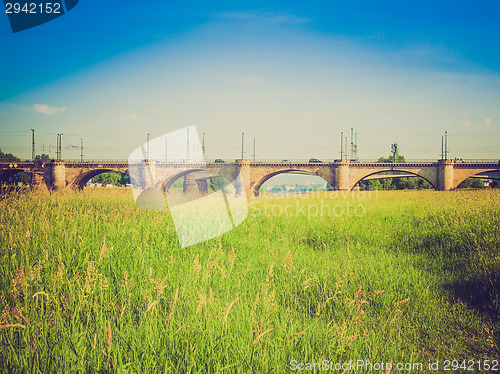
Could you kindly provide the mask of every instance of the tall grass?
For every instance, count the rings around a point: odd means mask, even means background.
[[[212,372],[289,372],[291,362],[345,362],[362,359],[374,362],[427,362],[446,359],[494,359],[499,357],[500,221],[500,191],[396,191],[373,193],[321,194],[308,197],[277,199],[264,196],[250,201],[249,218],[240,226],[216,239],[181,249],[169,213],[138,210],[129,191],[108,189],[64,194],[21,193],[2,196],[0,220],[0,370],[12,372]],[[301,212],[320,205],[331,207],[309,217]],[[347,215],[348,206],[359,207],[358,214]]]

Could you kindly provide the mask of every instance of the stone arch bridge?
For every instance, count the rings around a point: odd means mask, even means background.
[[[202,192],[206,191],[207,179],[211,176],[222,176],[234,183],[238,194],[244,193],[248,196],[258,195],[259,189],[265,181],[281,173],[296,172],[320,176],[336,190],[352,190],[362,180],[368,177],[372,178],[380,172],[407,173],[424,178],[437,190],[447,191],[456,188],[462,181],[479,173],[500,171],[500,162],[455,162],[451,160],[441,160],[434,162],[379,163],[353,162],[342,160],[331,162],[252,162],[248,160],[237,160],[233,163],[161,162],[145,160],[134,166],[135,171],[143,174],[146,187],[153,186],[167,188],[178,178],[185,176],[184,191],[196,189]],[[46,164],[27,162],[0,162],[0,181],[22,171],[31,174],[32,186],[45,186],[52,190],[71,189],[81,189],[90,179],[104,172],[116,172],[130,174],[130,165],[126,162],[66,162],[59,159]],[[194,171],[205,171],[205,177],[194,178],[190,177]]]

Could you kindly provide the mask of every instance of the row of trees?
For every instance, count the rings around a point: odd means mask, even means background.
[[[1,151],[1,148],[0,151],[0,161],[3,162],[7,162],[14,161],[12,162],[19,161],[20,161],[20,158],[17,157],[10,153],[7,153],[7,154]]]
[[[130,184],[130,178],[128,175],[111,172],[106,172],[108,173],[103,173],[96,176],[96,177],[92,178],[91,183],[103,184],[108,185],[115,185],[113,186]]]
[[[10,153],[4,153],[0,148],[0,162],[17,162],[22,160],[18,157]],[[45,163],[52,161],[51,160],[50,156],[46,154],[41,154],[43,155],[36,155],[35,157],[35,161],[37,161]]]
[[[41,154],[43,155],[37,155],[35,156],[35,160],[36,162],[47,163],[51,161],[51,157],[50,156],[46,154]]]
[[[416,189],[432,189],[432,185],[424,179],[419,177],[398,177],[396,178],[389,178],[369,180],[360,182],[360,186],[362,189],[375,190],[393,190]]]
[[[386,157],[388,158],[382,157],[381,156],[378,160],[378,162],[391,163],[397,162],[396,163],[406,162],[404,156],[396,154],[397,155]]]
[[[373,190],[393,190],[416,189],[430,189],[432,188],[431,184],[421,177],[400,177],[396,178],[389,178],[363,181],[359,182],[362,189]],[[494,181],[487,186],[481,178],[468,178],[456,188],[461,189],[471,188],[475,189],[490,188],[500,188],[500,181]]]

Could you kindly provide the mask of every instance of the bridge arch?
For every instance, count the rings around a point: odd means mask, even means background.
[[[500,167],[495,169],[495,168],[476,169],[472,169],[456,167],[454,171],[454,188],[456,188],[464,181],[469,178],[485,172],[498,172],[500,169]],[[486,177],[486,175],[484,179],[489,179],[491,178]]]
[[[93,178],[101,174],[106,173],[113,173],[129,175],[127,169],[123,169],[101,168],[96,169],[92,169],[76,176],[69,184],[69,187],[73,187],[78,189],[83,190],[86,184]]]
[[[192,173],[206,171],[206,169],[202,169],[198,168],[199,169],[190,169],[182,170],[174,174],[172,174],[168,175],[166,179],[161,180],[157,183],[156,187],[160,187],[162,189],[166,192],[168,192],[168,191],[173,184],[179,179],[186,176],[187,175]]]
[[[286,174],[304,175],[315,176],[322,178],[325,182],[333,186],[333,180],[331,176],[327,173],[323,173],[321,169],[309,170],[305,170],[297,168],[288,168],[274,171],[257,177],[257,181],[251,185],[251,194],[255,196],[259,196],[259,190],[263,185],[266,182],[277,175]]]
[[[216,188],[224,188],[226,193],[243,193],[243,186],[239,180],[234,178],[234,173],[230,170],[226,170],[222,167],[219,171],[214,169],[209,170],[205,168],[198,168],[194,169],[189,169],[180,171],[170,175],[156,183],[155,187],[163,191],[168,194],[169,190],[176,181],[193,173],[193,177],[188,186],[183,185],[183,192],[194,193],[208,194],[211,190],[216,191]],[[228,187],[229,184],[233,187]]]
[[[8,169],[6,170],[0,171],[0,184],[2,184],[8,182],[9,180],[10,179],[18,174],[24,174],[29,176],[30,182],[33,174],[33,171],[26,170],[20,169]]]
[[[366,178],[370,176],[378,174],[387,172],[402,173],[409,174],[404,177],[419,177],[425,180],[432,186],[434,190],[438,190],[437,189],[436,181],[433,181],[429,176],[425,176],[418,172],[419,171],[400,169],[394,169],[390,168],[392,169],[381,170],[370,172],[366,174],[361,177],[357,176],[354,183],[351,183],[350,190],[353,190],[355,186]],[[399,178],[397,177],[391,177],[394,178]]]

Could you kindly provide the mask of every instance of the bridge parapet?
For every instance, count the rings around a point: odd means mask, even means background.
[[[399,168],[410,167],[414,167],[418,168],[423,167],[429,167],[436,166],[438,162],[403,162],[405,163],[399,162],[400,163],[372,162],[369,163],[365,162],[364,163],[358,162],[351,162],[350,166],[353,167],[363,168],[364,167],[379,167],[383,168],[392,167]]]

